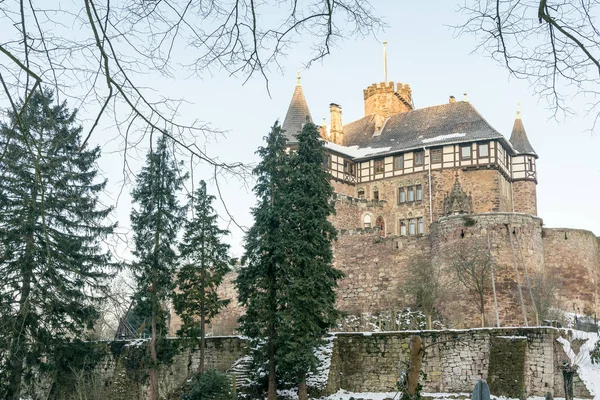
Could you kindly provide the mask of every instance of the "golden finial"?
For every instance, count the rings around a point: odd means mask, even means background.
[[[518,102],[517,111],[517,117],[515,118],[520,119],[521,119],[521,106],[520,102]]]
[[[297,86],[300,86],[301,77],[300,68],[298,68],[297,73]]]

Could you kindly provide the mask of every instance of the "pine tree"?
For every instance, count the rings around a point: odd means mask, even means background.
[[[186,223],[183,241],[180,246],[180,256],[184,263],[177,274],[177,282],[178,290],[174,296],[174,306],[183,323],[178,333],[186,337],[200,337],[200,359],[199,372],[204,373],[205,327],[210,321],[222,308],[228,304],[229,300],[219,298],[217,290],[225,275],[230,269],[231,259],[228,255],[229,245],[222,242],[222,236],[229,234],[227,230],[220,229],[217,222],[217,215],[212,206],[215,197],[207,194],[205,181],[200,181],[198,188],[190,199],[190,205],[194,212],[193,218]]]
[[[287,177],[288,156],[285,151],[285,138],[277,121],[266,138],[266,147],[262,147],[257,151],[262,160],[253,171],[258,180],[253,190],[258,198],[258,203],[252,210],[254,224],[247,233],[245,240],[245,254],[243,260],[247,265],[240,269],[236,282],[240,304],[246,307],[246,314],[240,318],[240,328],[243,334],[250,338],[255,362],[259,363],[266,358],[268,365],[268,400],[276,400],[276,350],[278,346],[279,322],[279,314],[283,307],[279,294],[281,277],[284,272],[285,253],[282,220],[284,213],[283,207]]]
[[[177,263],[176,249],[178,232],[185,219],[185,207],[179,204],[177,193],[181,190],[186,176],[180,175],[180,166],[175,162],[168,149],[168,139],[163,135],[158,139],[156,149],[151,149],[146,158],[146,164],[137,178],[135,187],[132,193],[133,200],[138,206],[131,211],[131,219],[134,236],[135,249],[132,254],[138,259],[132,266],[137,285],[137,291],[134,298],[139,311],[147,316],[150,322],[151,338],[149,345],[151,364],[149,368],[150,388],[149,396],[153,400],[158,400],[158,340],[166,336],[166,318],[165,303],[170,297],[174,289],[174,279]]]
[[[112,232],[113,226],[102,224],[112,209],[101,206],[98,196],[107,181],[99,179],[96,162],[100,156],[100,148],[81,147],[81,127],[76,125],[76,112],[70,112],[65,103],[55,104],[51,90],[40,90],[33,95],[21,115],[9,112],[10,121],[0,124],[0,303],[0,332],[0,345],[9,346],[0,352],[5,358],[0,360],[0,399],[20,399],[21,388],[31,376],[29,372],[47,355],[49,362],[57,345],[73,336],[80,336],[91,327],[97,317],[95,305],[114,270],[109,254],[102,250],[101,240]]]
[[[299,386],[299,400],[307,400],[306,385],[306,374],[317,366],[318,360],[314,354],[314,350],[323,343],[323,339],[329,328],[333,327],[339,315],[335,308],[337,281],[344,275],[332,267],[333,255],[331,244],[336,237],[336,230],[328,218],[334,211],[331,199],[333,192],[330,183],[330,175],[323,167],[323,143],[319,136],[318,128],[313,123],[306,123],[298,137],[298,150],[292,156],[288,175],[289,181],[285,195],[285,231],[284,236],[286,256],[286,270],[279,283],[282,288],[281,300],[287,307],[280,312],[284,327],[281,331],[280,346],[278,350],[278,364]]]

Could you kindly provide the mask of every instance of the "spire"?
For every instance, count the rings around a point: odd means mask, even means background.
[[[467,195],[467,193],[463,190],[459,180],[458,173],[455,173],[455,182],[452,189],[451,193],[444,198],[444,215],[464,214],[468,214],[472,213],[472,200],[471,195]]]
[[[517,112],[510,139],[511,144],[518,153],[529,154],[537,156],[535,152],[528,139],[521,117],[521,111],[520,102],[518,104]]]
[[[302,129],[304,124],[308,122],[313,122],[300,82],[300,72],[298,69],[297,79],[297,83],[285,118],[282,127],[286,131],[285,135],[289,143],[293,143],[297,141],[296,136]]]

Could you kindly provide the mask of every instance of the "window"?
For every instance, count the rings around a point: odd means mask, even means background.
[[[354,164],[351,162],[347,160],[344,160],[344,173],[351,175],[354,175]]]
[[[364,228],[371,228],[371,216],[367,214],[367,215],[364,216],[363,220],[363,224]]]
[[[419,234],[423,234],[424,232],[424,224],[423,217],[421,217],[417,219],[417,231]]]
[[[533,171],[533,160],[532,158],[528,158],[529,166],[529,171]]]
[[[374,188],[373,193],[373,200],[375,201],[379,201],[379,193],[378,188]]]
[[[377,159],[379,160],[375,160],[375,174],[383,173],[385,169],[384,163],[384,159]]]
[[[415,152],[414,155],[415,159],[414,164],[417,165],[423,165],[424,163],[424,151],[419,151],[421,152]]]
[[[432,149],[431,151],[430,149],[431,162],[432,164],[437,163],[441,163],[442,161],[442,149]]]
[[[415,229],[415,219],[410,219],[409,222],[409,235],[414,235],[416,234]]]
[[[414,187],[410,186],[412,187],[408,187],[408,202],[413,202],[414,200]]]
[[[357,195],[359,199],[364,199],[365,197],[365,190],[361,188],[361,189],[358,190]]]
[[[404,220],[400,220],[400,235],[405,236],[407,234],[407,230],[406,221]]]
[[[407,202],[406,201],[406,192],[404,187],[398,189],[398,202],[399,204]]]
[[[376,220],[376,225],[378,229],[379,227],[380,234],[381,236],[385,236],[385,225],[383,217],[379,216]]]
[[[331,168],[331,156],[329,155],[324,155],[323,160],[323,164],[325,168]]]
[[[505,164],[508,170],[509,166],[509,156],[508,152],[505,152]]]
[[[485,158],[489,157],[489,143],[485,143],[483,144],[479,144],[478,148],[479,150],[479,157],[481,158]]]
[[[416,200],[421,202],[423,193],[422,190],[422,185],[416,185]]]
[[[400,170],[404,168],[404,159],[403,155],[399,155],[394,157],[394,170]]]
[[[471,159],[471,146],[469,145],[467,146],[461,146],[461,159],[466,160]]]

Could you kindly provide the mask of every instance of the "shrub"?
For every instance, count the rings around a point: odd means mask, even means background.
[[[200,375],[194,377],[187,387],[181,397],[182,400],[230,400],[234,399],[232,392],[232,385],[229,376],[216,370],[209,370]]]

